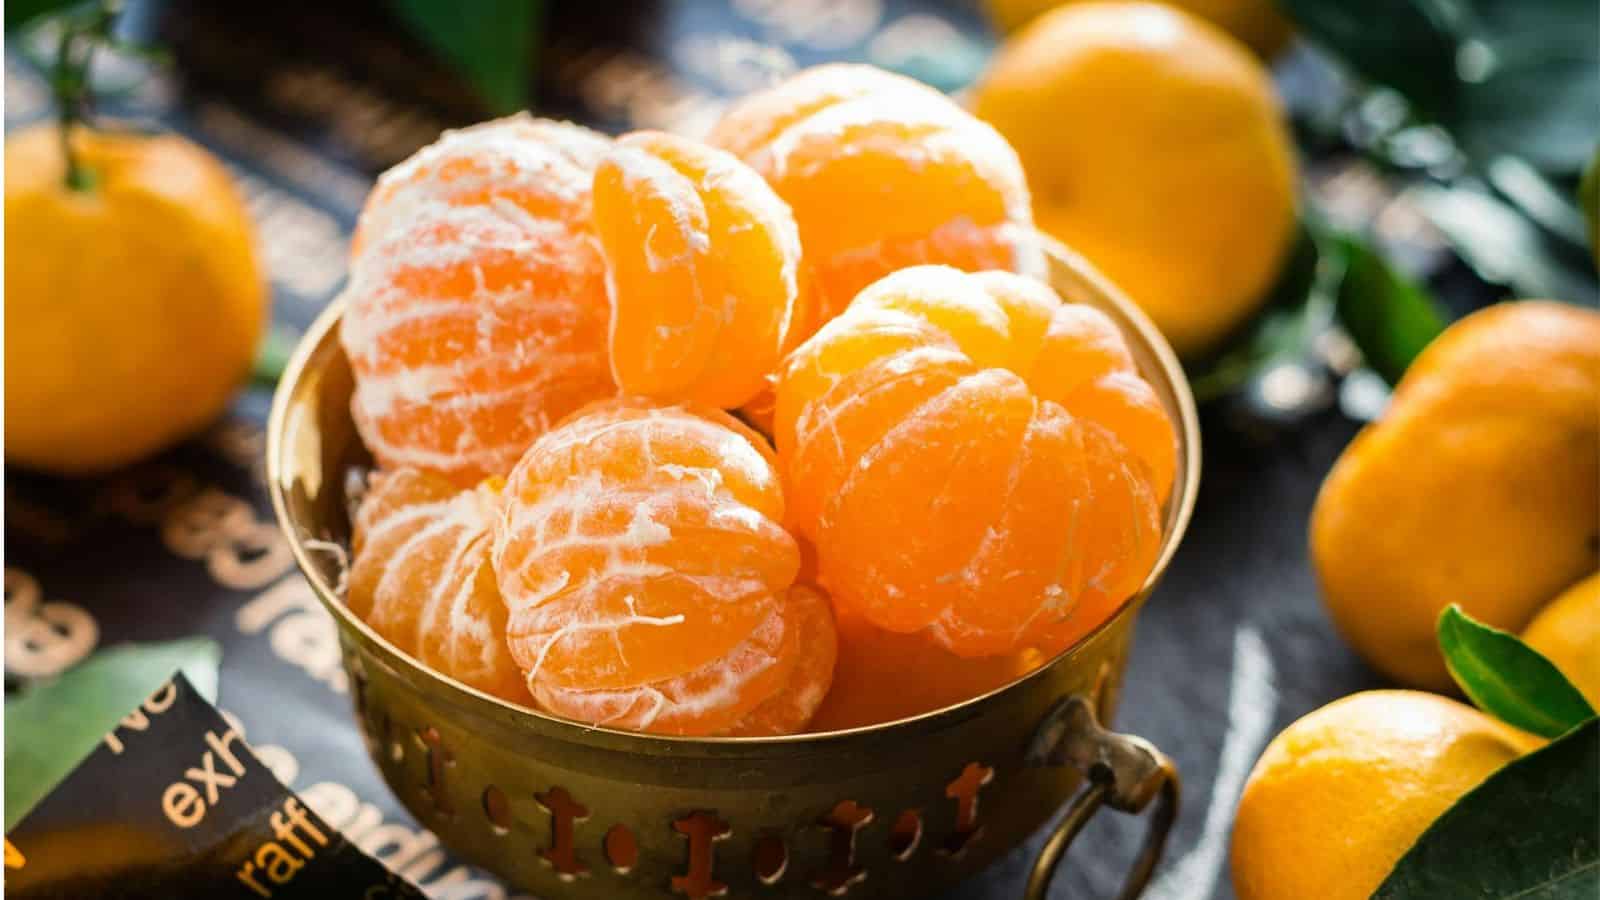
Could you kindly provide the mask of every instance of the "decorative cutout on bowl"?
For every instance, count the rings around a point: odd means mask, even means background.
[[[606,858],[617,874],[628,875],[638,863],[639,849],[636,837],[631,829],[622,824],[615,824],[607,831],[603,840],[603,849]]]
[[[588,874],[588,867],[577,858],[575,843],[575,823],[588,820],[589,810],[575,800],[569,792],[561,787],[557,786],[535,795],[535,799],[551,816],[551,846],[539,851],[539,855],[549,863],[562,881],[569,881]]]
[[[976,762],[966,764],[959,776],[947,785],[945,795],[957,802],[957,813],[954,831],[946,841],[942,851],[953,858],[959,858],[982,835],[982,828],[978,821],[978,800],[980,791],[994,779],[994,768]]]
[[[873,821],[874,811],[851,800],[840,801],[820,822],[832,832],[828,864],[813,878],[812,885],[832,896],[844,896],[852,886],[866,879],[866,871],[855,864],[857,833]]]
[[[753,846],[752,855],[752,868],[759,882],[769,886],[778,884],[787,872],[789,861],[787,846],[780,835],[768,834],[759,838]]]
[[[913,856],[920,845],[923,833],[923,821],[920,811],[916,809],[907,809],[899,815],[892,826],[888,841],[891,858],[898,862],[906,862]]]
[[[688,864],[685,874],[671,877],[670,885],[673,891],[684,894],[691,900],[724,896],[727,891],[727,885],[714,879],[714,843],[732,835],[731,826],[712,811],[696,811],[673,822],[672,827],[688,839]]]

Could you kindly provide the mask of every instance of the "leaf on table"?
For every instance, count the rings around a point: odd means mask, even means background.
[[[1596,713],[1583,696],[1551,662],[1516,636],[1474,620],[1453,603],[1440,616],[1437,627],[1439,644],[1451,675],[1469,698],[1481,709],[1507,723],[1549,739],[1564,734],[1583,721],[1593,718]]]
[[[100,650],[83,662],[50,681],[33,684],[4,701],[4,825],[7,832],[80,763],[118,722],[181,669],[200,694],[215,700],[221,655],[220,645],[207,638],[192,638],[157,644],[129,644]]]
[[[1468,0],[1447,4],[1431,0],[1282,0],[1282,5],[1305,36],[1340,58],[1363,79],[1390,87],[1406,97],[1416,114],[1447,129],[1469,158],[1482,162],[1504,155],[1519,155],[1546,172],[1574,175],[1589,157],[1595,134],[1600,132],[1600,59],[1600,5],[1590,0]]]
[[[393,8],[418,37],[464,75],[489,108],[500,115],[528,107],[534,76],[535,45],[543,7],[541,0],[478,0],[467,14],[456,0],[392,0]]]
[[[1592,719],[1550,744],[1505,766],[1447,810],[1420,836],[1373,895],[1373,900],[1430,900],[1468,897],[1486,900],[1591,900],[1600,895],[1600,752],[1600,719]]]
[[[1391,385],[1396,384],[1414,358],[1446,328],[1447,320],[1438,303],[1427,290],[1396,270],[1369,245],[1352,235],[1335,233],[1327,236],[1327,240],[1336,241],[1345,259],[1345,271],[1337,292],[1337,316],[1370,367],[1377,372]]]

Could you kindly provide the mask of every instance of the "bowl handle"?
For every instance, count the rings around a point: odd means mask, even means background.
[[[1078,694],[1062,699],[1044,719],[1028,752],[1029,765],[1071,765],[1084,774],[1089,785],[1073,798],[1060,822],[1055,826],[1033,866],[1024,894],[1025,900],[1046,900],[1048,889],[1059,862],[1089,819],[1104,805],[1120,812],[1135,814],[1157,801],[1144,842],[1119,895],[1119,900],[1133,900],[1142,894],[1159,860],[1179,808],[1181,783],[1172,761],[1150,743],[1139,737],[1112,732],[1102,728],[1088,699]]]

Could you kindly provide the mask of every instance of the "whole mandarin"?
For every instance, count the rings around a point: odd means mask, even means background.
[[[539,438],[511,471],[496,532],[494,567],[509,612],[508,643],[542,708],[595,724],[674,734],[723,733],[783,689],[802,654],[790,591],[799,567],[798,548],[783,527],[784,501],[774,457],[760,437],[721,411],[659,405],[636,397],[597,402]]]
[[[507,614],[496,585],[490,559],[498,497],[495,485],[488,483],[464,491],[437,474],[404,468],[374,474],[354,520],[353,551],[346,601],[351,610],[402,651],[443,674],[503,699],[531,705],[531,697],[505,643]]]
[[[1437,647],[1435,625],[1442,608],[1453,601],[1478,620],[1500,629],[1520,631],[1554,595],[1595,570],[1600,527],[1600,313],[1556,301],[1496,303],[1453,324],[1412,362],[1381,419],[1369,425],[1347,446],[1323,482],[1310,517],[1310,551],[1325,603],[1338,630],[1373,667],[1405,685],[1448,691],[1453,684]]]
[[[615,393],[606,351],[608,312],[603,265],[591,227],[590,192],[594,169],[608,148],[606,139],[577,126],[516,116],[448,133],[381,177],[360,217],[340,337],[356,378],[351,413],[364,442],[384,467],[410,466],[437,472],[466,487],[488,476],[503,476],[538,435],[578,406]]]
[[[612,375],[625,393],[724,408],[738,407],[761,392],[787,346],[800,291],[800,242],[792,214],[760,176],[732,155],[688,139],[657,132],[639,132],[622,137],[596,169],[593,196],[595,228],[605,257],[612,316],[609,340]]]
[[[780,376],[775,432],[790,505],[790,524],[815,547],[818,577],[842,612],[848,609],[886,631],[927,632],[944,647],[965,656],[1004,655],[1040,641],[1060,642],[1092,629],[1139,589],[1154,563],[1162,538],[1160,512],[1176,472],[1176,434],[1155,392],[1138,376],[1114,326],[1098,311],[1065,304],[1041,282],[1008,273],[971,274],[940,265],[904,269],[871,285],[840,315],[791,354]]]
[[[1334,702],[1299,719],[1272,740],[1250,774],[1239,803],[1232,836],[1231,861],[1233,885],[1239,900],[1279,900],[1314,897],[1330,900],[1366,900],[1425,829],[1452,804],[1502,766],[1539,747],[1542,741],[1455,701],[1432,694],[1394,690],[1357,693]]]
[[[1137,2],[1073,2],[1041,16],[1002,48],[974,90],[974,111],[1009,140],[1026,168],[1037,226],[1082,254],[1145,310],[1181,356],[1195,356],[1212,348],[1259,308],[1289,253],[1296,234],[1296,167],[1293,143],[1268,73],[1247,48],[1213,25],[1168,5]]]

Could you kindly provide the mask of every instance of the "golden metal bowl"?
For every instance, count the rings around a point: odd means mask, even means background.
[[[1187,526],[1198,489],[1199,433],[1193,399],[1175,356],[1153,325],[1118,290],[1067,250],[1053,246],[1049,280],[1066,299],[1103,309],[1123,328],[1139,365],[1179,425],[1179,467],[1160,558],[1140,593],[1098,629],[1043,667],[998,690],[943,710],[877,726],[787,737],[702,739],[663,737],[587,726],[508,704],[421,666],[350,614],[337,595],[338,565],[315,541],[348,542],[345,473],[368,458],[350,419],[352,377],[336,337],[341,308],[336,302],[315,323],[289,365],[271,411],[267,452],[271,499],[303,572],[337,624],[359,723],[373,758],[396,795],[447,847],[521,888],[545,898],[788,897],[912,898],[952,885],[1019,845],[1069,803],[1034,870],[1026,896],[1042,899],[1055,865],[1077,831],[1101,805],[1134,813],[1157,801],[1145,847],[1133,865],[1125,896],[1135,896],[1151,873],[1176,810],[1179,783],[1168,759],[1141,739],[1102,731],[1116,704],[1136,613],[1165,570]]]

